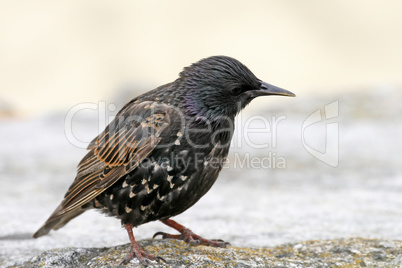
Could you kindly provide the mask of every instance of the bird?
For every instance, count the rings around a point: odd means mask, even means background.
[[[126,264],[136,257],[144,266],[153,261],[165,261],[162,257],[151,255],[142,248],[135,239],[132,229],[145,223],[158,220],[178,231],[175,235],[157,231],[153,238],[159,235],[164,239],[179,239],[193,246],[200,245],[216,247],[225,247],[230,244],[221,240],[205,239],[170,218],[187,210],[206,194],[215,182],[227,157],[234,129],[234,117],[256,97],[273,95],[295,97],[294,93],[260,80],[240,61],[228,56],[210,56],[183,68],[176,80],[149,91],[129,101],[103,131],[89,143],[86,154],[78,164],[76,177],[66,193],[62,201],[45,223],[33,236],[37,238],[62,227],[71,220],[89,209],[95,209],[120,220],[122,225],[127,231],[131,244],[129,253],[121,263]]]

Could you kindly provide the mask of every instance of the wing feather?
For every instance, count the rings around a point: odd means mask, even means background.
[[[132,102],[131,105],[126,106],[118,114],[114,120],[106,127],[104,131],[91,142],[88,147],[89,151],[79,163],[77,175],[73,183],[67,192],[63,201],[48,219],[44,226],[35,233],[34,238],[46,234],[52,229],[57,229],[61,227],[71,219],[82,213],[84,211],[82,207],[115,183],[123,176],[133,170],[148,156],[161,141],[164,136],[169,136],[171,131],[169,127],[171,123],[180,120],[176,111],[168,105],[149,101],[143,102]]]

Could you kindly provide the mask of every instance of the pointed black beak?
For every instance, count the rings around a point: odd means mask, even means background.
[[[275,95],[284,96],[293,97],[297,96],[293,93],[289,91],[275,86],[262,81],[261,80],[261,85],[259,89],[258,91],[257,89],[258,95],[262,96],[265,95]]]

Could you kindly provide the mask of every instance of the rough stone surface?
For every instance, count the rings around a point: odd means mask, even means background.
[[[192,247],[181,241],[169,240],[144,240],[139,243],[150,253],[164,258],[168,263],[150,263],[151,267],[277,267],[292,267],[296,268],[309,267],[402,267],[402,241],[394,241],[358,238],[311,241],[286,244],[270,248],[241,248],[237,247],[219,248],[214,248],[202,246]],[[127,244],[108,248],[65,248],[46,251],[23,263],[3,264],[7,267],[24,267],[28,268],[45,267],[123,267],[120,263],[128,253],[130,245]],[[126,267],[141,267],[138,260],[134,259]]]

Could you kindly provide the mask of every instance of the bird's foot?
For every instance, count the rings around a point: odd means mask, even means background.
[[[159,235],[161,235],[163,240],[164,239],[175,239],[184,241],[192,246],[202,245],[216,247],[220,247],[224,248],[229,245],[231,244],[229,243],[219,239],[213,239],[211,240],[203,238],[200,236],[194,233],[189,229],[179,224],[172,220],[168,219],[169,220],[162,220],[163,223],[175,229],[181,233],[179,235],[175,235],[162,232],[158,232],[154,234],[153,238],[154,238]]]
[[[120,264],[125,265],[129,263],[132,259],[137,258],[140,262],[142,265],[147,266],[152,262],[150,261],[158,261],[156,262],[162,261],[166,263],[166,261],[162,258],[158,256],[154,256],[144,251],[141,247],[135,240],[132,230],[132,225],[126,223],[125,227],[128,233],[130,239],[131,245],[130,252]]]
[[[191,230],[186,228],[181,234],[177,235],[170,234],[162,232],[158,232],[154,234],[153,238],[157,237],[158,235],[162,235],[162,239],[175,239],[184,241],[192,246],[202,245],[216,247],[220,247],[224,248],[228,245],[230,245],[229,243],[219,239],[213,239],[211,240],[203,238],[198,235],[194,234]]]
[[[138,247],[133,247],[132,245],[130,252],[120,264],[121,265],[125,265],[129,263],[132,259],[137,258],[140,262],[142,265],[147,266],[152,263],[151,262],[151,261],[155,261],[159,262],[162,261],[166,263],[166,262],[162,257],[156,256],[153,255],[146,252],[145,252],[137,243]]]

